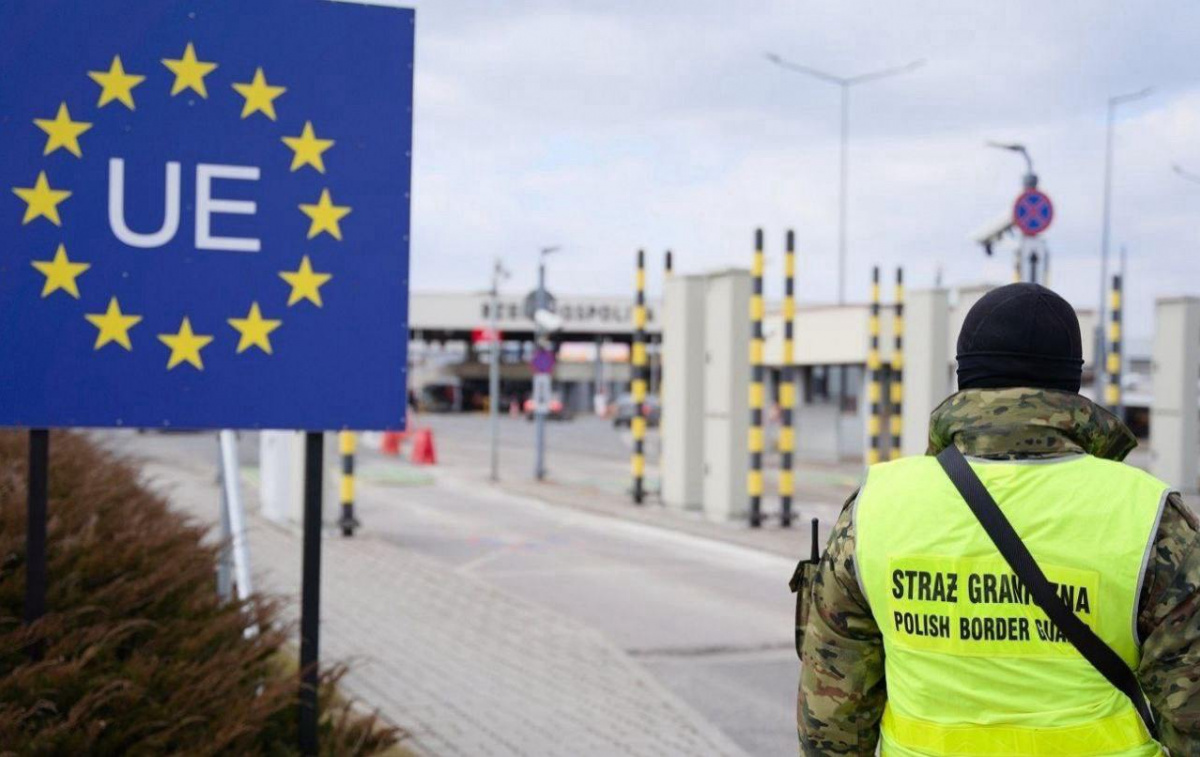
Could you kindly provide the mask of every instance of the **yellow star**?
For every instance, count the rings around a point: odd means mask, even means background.
[[[125,314],[121,311],[117,297],[112,297],[105,314],[85,314],[86,320],[98,328],[99,332],[94,347],[95,351],[111,342],[115,342],[128,351],[132,349],[130,338],[128,333],[129,329],[143,320],[142,316]]]
[[[176,76],[170,94],[174,96],[185,90],[190,88],[202,97],[207,99],[207,92],[204,77],[217,68],[219,64],[198,60],[192,43],[188,42],[182,57],[178,59],[162,59],[162,63]]]
[[[41,296],[44,298],[55,291],[62,290],[79,300],[80,295],[77,284],[76,278],[90,268],[90,264],[84,263],[74,263],[69,260],[64,245],[60,243],[52,261],[32,261],[32,266],[46,277]]]
[[[246,99],[240,118],[244,119],[255,112],[261,112],[274,121],[276,117],[273,101],[286,91],[286,87],[269,85],[264,77],[263,69],[258,67],[251,83],[232,83],[233,88]]]
[[[282,141],[295,153],[290,167],[293,172],[306,165],[311,165],[321,173],[325,172],[322,154],[335,144],[334,140],[316,138],[311,122],[306,121],[302,134],[298,137],[283,137]]]
[[[48,182],[46,174],[43,170],[39,174],[34,187],[28,188],[13,187],[13,192],[27,204],[22,223],[24,226],[39,217],[44,217],[57,226],[62,226],[57,205],[72,195],[70,191],[53,189]]]
[[[308,256],[304,256],[299,269],[293,272],[283,271],[278,274],[293,288],[287,303],[289,307],[303,299],[307,299],[319,307],[323,306],[319,289],[332,278],[331,274],[314,272]]]
[[[102,71],[91,71],[87,74],[103,88],[98,103],[98,107],[102,107],[114,100],[118,100],[131,110],[135,109],[132,93],[132,89],[144,81],[146,77],[142,75],[126,74],[119,56],[114,56],[110,69],[106,72]]]
[[[61,103],[55,119],[34,119],[34,123],[48,135],[43,155],[49,155],[61,147],[66,149],[77,157],[82,157],[81,149],[78,140],[80,135],[92,128],[92,123],[72,121],[67,107],[65,103]]]
[[[268,354],[273,354],[269,339],[269,335],[282,324],[282,320],[263,319],[258,303],[254,301],[246,318],[232,318],[227,321],[240,335],[237,351],[239,355],[251,346],[257,346]]]
[[[338,240],[342,240],[339,221],[351,212],[351,208],[347,206],[338,206],[333,204],[329,190],[324,188],[317,204],[299,204],[300,210],[312,220],[307,238],[312,239],[323,231],[328,233]]]
[[[189,319],[184,316],[179,331],[175,334],[159,334],[158,339],[170,348],[171,352],[167,366],[168,371],[183,362],[187,362],[199,370],[203,370],[203,365],[199,351],[213,341],[213,337],[209,335],[198,335],[193,332]]]

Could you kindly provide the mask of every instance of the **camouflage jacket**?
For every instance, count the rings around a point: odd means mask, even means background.
[[[802,755],[874,755],[887,694],[882,637],[856,579],[854,524],[851,515],[852,495],[835,526],[822,561],[813,569],[802,651],[802,667],[796,719]],[[1143,644],[1137,676],[1160,724],[1160,741],[1174,755],[1200,755],[1200,541],[1197,520],[1175,493],[1167,499],[1139,603],[1138,625]],[[1050,457],[1081,452],[1120,461],[1137,445],[1133,435],[1116,417],[1079,395],[1057,391],[1005,389],[963,391],[949,397],[931,416],[929,454],[935,454],[952,442],[965,454],[1000,459]]]

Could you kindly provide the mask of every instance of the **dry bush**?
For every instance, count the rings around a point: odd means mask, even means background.
[[[27,433],[0,432],[0,753],[44,755],[296,754],[297,683],[281,651],[288,635],[279,626],[275,602],[259,598],[221,605],[214,590],[215,548],[201,544],[203,530],[168,509],[165,502],[141,486],[135,471],[81,435],[57,432],[52,436],[48,511],[48,615],[28,629],[21,625],[25,580]],[[355,712],[333,695],[334,684],[344,671],[336,669],[322,673],[322,754],[363,755],[379,753],[395,744],[399,732]],[[32,663],[26,651],[32,643],[44,647],[43,661]],[[242,632],[252,619],[263,632],[249,639]]]

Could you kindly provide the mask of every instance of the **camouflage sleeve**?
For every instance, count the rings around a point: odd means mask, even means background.
[[[1155,711],[1160,727],[1160,741],[1174,755],[1200,754],[1200,542],[1196,516],[1189,511],[1179,495],[1171,494],[1164,509],[1139,604],[1138,628],[1142,639],[1142,658],[1137,671],[1142,688]]]
[[[855,570],[855,539],[851,496],[834,528],[825,554],[813,577],[810,610],[802,648],[802,665],[797,712],[797,723],[801,754],[806,755],[874,755],[886,696],[882,637],[859,586]]]

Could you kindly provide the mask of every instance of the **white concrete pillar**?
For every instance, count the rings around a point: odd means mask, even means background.
[[[299,525],[303,520],[305,433],[296,431],[265,431],[260,434],[260,510],[265,517],[274,522],[282,524],[288,523]],[[338,506],[339,456],[337,448],[337,433],[327,431],[324,435],[323,495],[322,507],[326,516]]]
[[[927,448],[929,418],[932,411],[951,393],[951,355],[949,351],[949,293],[944,289],[910,291],[905,306],[902,448],[902,454],[906,456],[923,454]]]
[[[705,355],[703,386],[704,425],[703,438],[704,473],[703,511],[709,519],[720,521],[746,518],[748,506],[747,479],[748,470],[749,390],[750,369],[749,358],[750,329],[749,312],[751,281],[749,271],[738,269],[712,274],[705,279],[704,335]]]
[[[704,443],[705,309],[706,280],[703,276],[677,276],[666,281],[663,309],[664,337],[662,407],[660,426],[662,442],[662,498],[666,506],[680,509],[699,510],[703,503],[704,479]]]
[[[292,460],[295,452],[292,440],[298,433],[290,431],[264,431],[259,434],[260,494],[259,498],[261,515],[276,523],[286,523],[291,516],[291,510],[293,478],[292,469],[302,464],[302,456],[299,463]]]
[[[1157,300],[1152,370],[1153,392],[1150,423],[1151,441],[1151,469],[1155,475],[1186,493],[1195,493],[1198,487],[1198,465],[1200,459],[1200,411],[1197,395],[1200,360],[1200,299],[1192,297],[1161,299]]]

